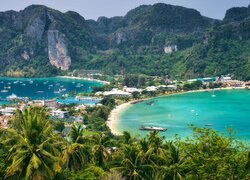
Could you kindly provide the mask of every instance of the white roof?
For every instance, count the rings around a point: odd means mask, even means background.
[[[68,113],[68,111],[56,110],[52,111],[54,112],[61,113]]]
[[[176,88],[178,86],[174,85],[167,85],[167,88]]]
[[[141,92],[143,90],[132,87],[128,88],[129,87],[124,86],[123,90],[127,92],[131,92],[130,93],[137,91],[137,92]]]
[[[106,96],[113,95],[127,95],[127,96],[131,95],[131,93],[122,91],[117,89],[113,89],[110,91],[106,91],[102,94]]]
[[[223,77],[224,80],[231,80],[231,77],[227,76],[228,77]]]
[[[156,91],[157,89],[157,87],[155,86],[150,86],[145,89],[148,91]]]

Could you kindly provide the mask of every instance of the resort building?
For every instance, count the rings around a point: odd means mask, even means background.
[[[136,89],[138,88],[124,86],[123,89],[123,91],[131,93],[136,92],[140,92],[143,90],[139,89]]]
[[[177,88],[177,86],[175,85],[167,85],[166,87],[169,89],[176,90]]]
[[[55,111],[52,111],[51,115],[58,118],[62,119],[70,117],[69,116],[69,112],[67,111],[57,110],[53,110]]]
[[[113,96],[124,97],[131,96],[131,93],[116,89],[115,87],[114,89],[113,89],[110,91],[106,91],[102,93],[104,96]]]
[[[7,107],[5,108],[0,110],[3,115],[10,115],[14,114],[14,113],[16,110],[16,108],[12,107]]]
[[[49,108],[58,108],[59,106],[58,102],[56,100],[52,99],[50,100],[45,100],[44,102],[44,106],[45,106]]]
[[[157,91],[158,88],[155,86],[150,86],[146,88],[146,91]]]
[[[229,76],[222,76],[218,79],[222,82],[227,82],[232,80],[233,79]]]

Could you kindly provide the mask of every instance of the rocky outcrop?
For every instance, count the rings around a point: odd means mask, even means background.
[[[34,40],[38,41],[42,40],[42,36],[44,32],[46,24],[46,17],[43,17],[46,15],[35,17],[27,27],[25,30],[25,35],[30,38]]]
[[[115,38],[116,44],[121,44],[121,43],[126,41],[127,39],[126,34],[123,32],[119,32],[115,33]]]
[[[49,30],[48,33],[48,52],[50,63],[54,66],[61,69],[62,70],[68,70],[71,64],[71,59],[68,55],[68,50],[66,44],[65,35],[61,33],[57,30]]]

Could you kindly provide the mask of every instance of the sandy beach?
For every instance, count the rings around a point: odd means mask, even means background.
[[[96,79],[88,78],[84,78],[72,76],[55,76],[59,78],[75,79],[84,80],[93,81],[100,82],[104,84],[110,84],[110,82],[100,80]]]
[[[122,133],[123,132],[119,132],[116,128],[118,122],[117,122],[119,118],[120,113],[122,112],[131,105],[131,103],[138,101],[141,101],[139,100],[134,100],[120,105],[116,107],[116,108],[112,110],[109,116],[107,123],[107,125],[110,129],[113,134],[117,135],[121,135]],[[214,91],[223,90],[227,90],[240,89],[244,89],[244,87],[238,87],[234,88],[230,87],[226,87],[224,88],[206,89],[195,90],[189,91],[185,91],[176,93],[168,94],[158,96],[156,97],[167,96],[175,95],[179,94],[190,93],[198,92],[211,91],[216,90]],[[140,99],[144,101],[145,100],[151,99],[152,98],[149,98],[145,99]]]
[[[123,132],[119,132],[116,128],[117,123],[120,113],[130,106],[130,103],[132,102],[127,102],[129,103],[125,103],[118,106],[114,109],[111,112],[108,118],[107,125],[110,129],[113,134],[117,135],[121,135],[122,133]]]

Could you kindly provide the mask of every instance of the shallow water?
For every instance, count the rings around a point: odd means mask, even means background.
[[[188,124],[192,124],[197,127],[208,127],[223,132],[229,127],[236,131],[236,135],[250,140],[250,91],[245,89],[239,90],[223,90],[215,91],[215,98],[211,92],[199,92],[179,94],[154,98],[141,103],[139,103],[132,105],[122,112],[117,123],[116,128],[119,132],[130,131],[133,135],[138,134],[143,137],[147,132],[137,130],[142,125],[158,126],[167,128],[167,132],[162,132],[160,133],[168,138],[172,138],[176,134],[182,137],[190,136],[192,132],[188,125]],[[151,101],[156,101],[151,105],[145,103]]]
[[[50,78],[12,78],[0,77],[0,99],[1,99],[0,103],[6,103],[5,98],[13,93],[17,95],[19,97],[28,97],[32,99],[46,99],[58,97],[62,96],[62,95],[73,91],[78,93],[81,92],[90,92],[91,90],[91,86],[100,86],[103,84],[102,83],[94,81],[81,80],[77,79],[55,78],[56,77]],[[7,90],[7,92],[3,92],[3,90]]]

